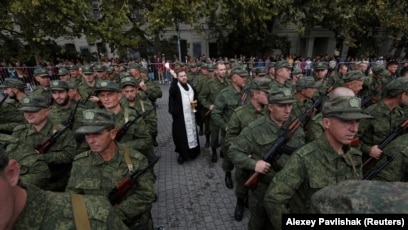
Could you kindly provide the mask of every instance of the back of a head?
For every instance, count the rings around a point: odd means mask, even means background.
[[[338,87],[334,89],[328,94],[329,99],[334,99],[341,96],[355,96],[355,94],[351,89],[344,87]]]

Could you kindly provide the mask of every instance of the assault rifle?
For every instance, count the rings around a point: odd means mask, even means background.
[[[400,125],[396,128],[382,141],[378,144],[378,148],[381,150],[382,150],[392,141],[401,134],[401,132],[407,128],[408,126],[408,119],[407,119],[403,121],[402,121]],[[374,161],[375,159],[371,157],[369,159],[364,162],[362,168],[363,168],[363,172],[367,170],[369,165],[371,165]]]
[[[36,147],[35,149],[39,154],[43,154],[47,152],[51,146],[55,143],[58,137],[62,135],[65,131],[65,130],[69,128],[69,126],[65,126],[64,128],[55,132],[48,138],[43,142]]]
[[[392,155],[387,155],[386,158],[387,158],[385,162],[377,169],[373,171],[369,174],[362,179],[364,180],[370,180],[377,176],[384,168],[394,160],[396,156],[394,155],[396,154],[390,154]]]
[[[5,102],[9,95],[7,94],[3,94],[3,98],[0,102],[0,108],[4,102]]]
[[[237,106],[241,106],[245,104],[247,97],[248,99],[248,95],[250,92],[250,87],[247,87],[244,91],[244,92],[241,97],[238,101]]]
[[[272,164],[279,158],[280,154],[278,153],[282,152],[282,149],[290,139],[295,133],[299,127],[303,127],[311,117],[311,115],[315,109],[319,107],[322,102],[324,96],[333,90],[333,86],[327,90],[325,94],[316,99],[310,108],[306,110],[297,118],[290,123],[287,129],[286,128],[277,139],[273,142],[271,146],[264,155],[263,160],[267,162]],[[257,172],[254,172],[249,179],[245,182],[245,186],[251,189],[251,190],[255,189],[261,178],[262,174]]]
[[[108,197],[109,200],[112,205],[115,205],[120,204],[123,198],[126,194],[134,185],[140,177],[156,164],[160,158],[160,156],[157,156],[148,166],[144,168],[133,172],[127,177],[118,184],[109,192]]]
[[[123,137],[126,133],[130,127],[131,126],[139,119],[146,116],[147,115],[151,112],[156,109],[157,105],[155,105],[152,109],[148,110],[141,114],[140,114],[134,119],[125,123],[122,127],[119,128],[117,134],[115,138],[115,140],[119,142]]]
[[[363,98],[361,102],[361,107],[365,107],[369,102],[375,103],[379,101],[381,99],[376,96],[377,95],[379,94],[383,87],[383,85],[380,85],[380,86],[373,90],[368,96],[364,97]]]
[[[70,128],[71,129],[75,120],[75,116],[79,105],[81,102],[81,100],[78,100],[75,105],[74,109],[73,110],[72,109],[68,118],[64,123],[64,126],[69,126]]]

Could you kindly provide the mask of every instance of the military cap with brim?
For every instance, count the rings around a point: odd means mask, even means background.
[[[344,77],[343,75],[343,80],[346,84],[346,82],[357,81],[355,80],[359,81],[362,81],[364,76],[363,75],[361,71],[359,70],[352,70],[354,71],[347,72]]]
[[[374,74],[378,75],[379,74],[385,70],[384,65],[380,64],[375,64],[371,69],[373,73]]]
[[[388,83],[385,88],[386,92],[387,93],[385,94],[393,97],[398,95],[404,92],[408,92],[408,78],[402,77],[395,79]]]
[[[76,130],[75,133],[80,134],[84,134],[97,133],[101,131],[106,128],[113,127],[114,127],[115,123],[115,114],[109,111],[97,109],[91,109],[89,110],[84,110],[83,113],[83,118],[82,122],[81,127]]]
[[[276,62],[270,62],[269,65],[268,70],[272,68],[275,68]]]
[[[130,85],[135,87],[139,87],[140,81],[142,80],[138,80],[133,77],[129,76],[121,78],[120,84],[121,88],[126,87],[124,86]]]
[[[62,68],[58,70],[58,76],[70,75],[68,74],[70,74],[68,70],[64,68]]]
[[[246,72],[248,71],[246,71],[241,68],[235,68],[231,70],[231,75],[234,76],[232,75],[237,75],[241,77],[247,77],[250,75]]]
[[[51,80],[50,89],[53,90],[68,90],[69,88],[69,86],[67,82],[66,81],[58,80],[53,80],[52,82]]]
[[[303,74],[302,69],[298,68],[294,68],[292,72],[292,75]]]
[[[197,67],[197,63],[193,63],[195,62],[189,64],[190,69],[191,68],[196,68]]]
[[[35,70],[34,71],[34,76],[37,77],[37,76],[40,77],[49,77],[49,73],[48,70],[47,70],[44,68],[40,68]]]
[[[323,62],[317,62],[314,67],[314,70],[323,70],[328,69],[328,67],[327,63]]]
[[[291,69],[292,67],[291,63],[289,61],[285,60],[284,61],[280,61],[275,63],[275,67],[276,69],[285,68]]]
[[[119,87],[115,82],[108,80],[100,80],[102,81],[98,81],[95,87],[95,92],[97,93],[101,91],[110,91],[119,92],[121,91]]]
[[[250,89],[255,90],[259,90],[264,91],[268,93],[270,92],[270,86],[271,80],[267,78],[254,78],[251,83],[250,88]]]
[[[313,79],[315,78],[309,77],[302,77],[304,78],[300,78],[296,83],[296,91],[298,92],[304,89],[311,88],[316,88],[320,86],[320,84]]]
[[[4,85],[1,85],[1,88],[11,88],[24,89],[25,85],[22,81],[18,80],[19,79],[6,78],[4,82]]]
[[[258,67],[254,69],[254,72],[258,75],[262,76],[266,75],[265,68],[263,67]]]
[[[135,69],[139,70],[141,66],[139,63],[131,62],[130,63],[129,62],[127,66],[124,66],[129,69]]]
[[[68,83],[67,81],[69,89],[77,89],[78,87],[78,85],[76,81],[69,81]]]
[[[71,65],[67,68],[70,70],[79,70],[79,65]]]
[[[215,65],[211,63],[206,65],[208,66],[207,67],[208,71],[212,72],[213,71],[215,70]]]
[[[105,72],[106,71],[106,67],[103,65],[101,65],[99,64],[95,66],[94,70],[97,72]]]
[[[322,114],[324,118],[330,117],[334,117],[343,120],[357,120],[361,119],[372,118],[372,116],[363,113],[361,106],[361,101],[358,97],[350,96],[342,96],[326,101],[323,105],[322,110]]]
[[[289,88],[283,88],[281,89],[271,89],[271,90],[268,95],[268,103],[271,104],[291,104],[295,102],[296,102],[296,100],[292,95],[291,89]]]
[[[145,67],[141,66],[140,68],[140,72],[144,73],[148,73],[148,69]]]
[[[124,71],[126,72],[120,72],[119,75],[120,78],[129,77],[133,77],[131,73]]]
[[[41,109],[48,108],[49,106],[48,99],[42,96],[25,96],[27,97],[23,97],[21,101],[21,108],[20,108],[17,110],[31,112],[35,112]]]
[[[94,72],[94,70],[92,66],[86,65],[88,66],[83,66],[82,69],[82,73],[85,74],[93,74]]]

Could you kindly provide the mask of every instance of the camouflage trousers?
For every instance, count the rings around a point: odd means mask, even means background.
[[[266,229],[271,230],[273,229],[272,225],[269,220],[266,210],[264,206],[264,198],[266,191],[268,187],[267,185],[263,183],[259,183],[257,187],[252,191],[251,189],[249,192],[249,203],[250,217],[248,225],[248,230],[255,230]]]
[[[238,199],[245,199],[248,195],[248,188],[244,185],[246,181],[251,175],[251,174],[249,171],[237,168],[235,168],[235,177],[236,181],[235,194]]]

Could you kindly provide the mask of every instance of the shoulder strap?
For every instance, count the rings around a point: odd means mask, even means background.
[[[124,107],[124,116],[125,122],[126,124],[129,120],[129,114],[128,107]]]
[[[72,207],[76,229],[87,230],[91,230],[91,228],[87,211],[84,199],[82,195],[71,192],[70,195],[71,195]]]
[[[124,149],[124,158],[126,163],[129,170],[129,174],[131,174],[133,171],[133,167],[131,159],[130,160],[129,150],[126,146]]]
[[[140,104],[141,106],[142,112],[145,112],[144,104],[143,100],[140,100]]]

